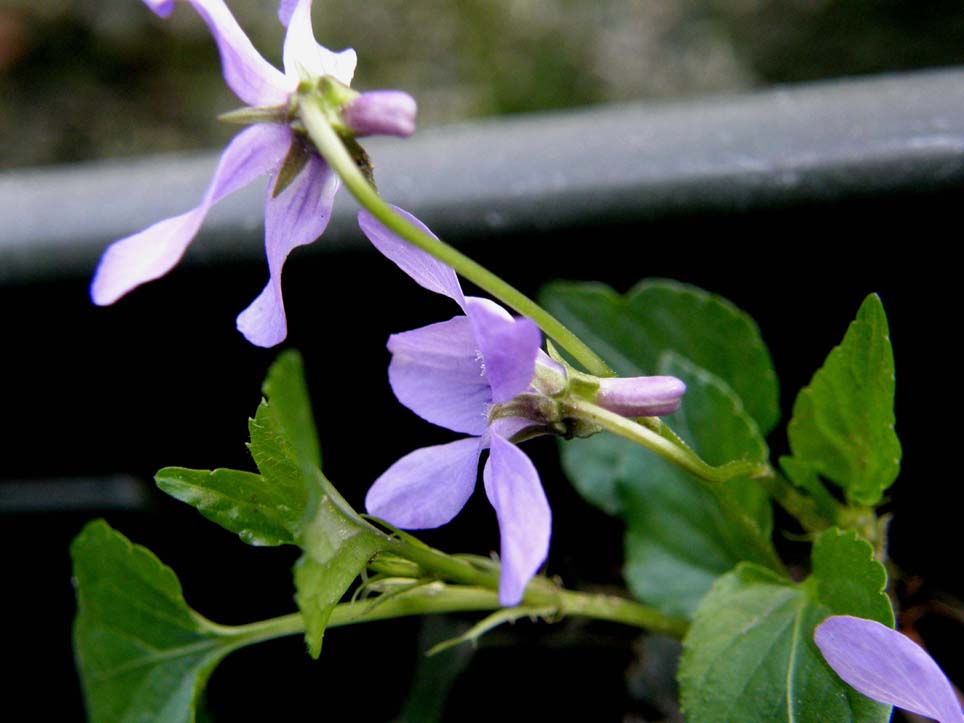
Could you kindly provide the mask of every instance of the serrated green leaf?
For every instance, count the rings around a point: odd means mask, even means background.
[[[262,389],[265,396],[249,424],[251,440],[248,446],[261,474],[225,469],[210,471],[170,467],[160,470],[155,477],[159,488],[178,499],[194,506],[207,518],[236,533],[247,543],[257,545],[294,544],[302,531],[311,497],[317,493],[315,476],[321,458],[300,356],[292,350],[279,356],[270,369]]]
[[[305,552],[294,567],[296,601],[305,622],[305,635],[310,655],[316,659],[320,654],[324,633],[333,610],[354,580],[365,568],[369,560],[379,551],[387,548],[388,538],[363,521],[347,504],[330,483],[319,474],[318,484],[321,491],[316,502],[313,520],[306,527],[300,543]]]
[[[779,388],[769,353],[752,318],[724,299],[692,286],[665,280],[642,281],[623,297],[602,284],[557,282],[545,286],[540,295],[543,305],[604,358],[623,376],[654,374],[661,355],[672,350],[724,380],[740,397],[746,409],[765,435],[775,426],[779,418]]]
[[[682,704],[687,720],[709,723],[736,721],[743,723],[884,723],[890,719],[890,707],[871,701],[850,688],[827,666],[812,640],[814,627],[831,614],[847,614],[874,619],[893,627],[893,614],[883,590],[887,576],[882,566],[874,560],[872,546],[854,533],[831,529],[820,535],[813,550],[813,574],[804,583],[794,584],[753,563],[741,563],[735,570],[719,578],[702,602],[686,637],[679,670]]]
[[[626,562],[624,573],[634,596],[672,616],[690,616],[715,578],[743,560],[752,560],[778,569],[780,565],[770,541],[772,512],[767,495],[757,483],[740,478],[721,485],[705,485],[644,448],[606,433],[587,439],[563,443],[562,462],[569,477],[588,499],[623,518],[627,527],[625,545]],[[684,380],[689,388],[679,411],[665,419],[703,458],[714,464],[744,458],[764,462],[768,451],[757,427],[733,392],[719,378],[670,353],[653,370],[661,374],[672,374]]]
[[[893,483],[899,473],[901,448],[894,429],[894,364],[886,316],[878,295],[872,294],[866,298],[841,343],[831,351],[823,365],[797,397],[788,429],[788,436],[794,459],[842,488],[848,500],[866,506],[874,506],[882,500],[884,491]]]
[[[89,523],[71,544],[78,609],[74,627],[75,653],[90,719],[102,723],[124,722],[181,723],[193,721],[198,698],[210,673],[223,657],[244,643],[234,636],[222,634],[187,607],[177,576],[146,548],[134,544],[100,520]]]
[[[276,422],[283,430],[298,458],[312,467],[321,467],[321,452],[319,447],[317,431],[311,407],[309,395],[304,375],[302,358],[299,353],[293,350],[287,350],[281,354],[269,369],[267,377],[262,388],[263,393],[270,402]]]
[[[244,542],[254,545],[272,546],[295,543],[295,534],[303,523],[304,509],[291,509],[284,487],[274,487],[258,474],[228,469],[209,471],[170,467],[159,470],[155,477],[158,487],[168,494],[197,508],[206,518],[239,535]]]

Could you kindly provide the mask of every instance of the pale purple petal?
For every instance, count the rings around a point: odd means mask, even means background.
[[[462,508],[471,495],[475,485],[480,448],[478,438],[467,438],[452,443],[419,449],[401,458],[377,479],[367,494],[365,503],[367,512],[403,529],[423,529],[434,528],[449,522]]]
[[[390,135],[406,138],[414,133],[416,126],[417,105],[415,99],[406,92],[395,90],[377,90],[363,93],[344,107],[341,111],[341,117],[346,126],[357,136]]]
[[[233,92],[245,103],[252,106],[267,106],[285,104],[296,85],[280,71],[265,60],[254,47],[222,0],[186,0],[191,4],[206,23],[219,49],[224,79]],[[168,9],[162,4],[161,9]]]
[[[311,154],[305,166],[287,188],[278,197],[273,197],[274,178],[269,184],[265,215],[266,251],[270,275],[268,283],[256,300],[237,317],[237,328],[253,344],[264,347],[274,346],[285,338],[287,330],[281,285],[282,268],[287,257],[294,248],[314,242],[324,231],[330,219],[335,194],[339,186],[339,179],[319,156]]]
[[[389,339],[388,348],[393,354],[389,369],[389,379],[393,390],[400,402],[426,420],[454,431],[481,436],[487,425],[487,409],[491,401],[491,390],[482,372],[481,360],[477,348],[471,323],[465,316],[459,316],[448,321],[393,335]]]
[[[426,289],[453,299],[464,309],[465,299],[454,270],[405,240],[390,230],[367,211],[361,210],[358,215],[359,225],[363,232],[378,250],[421,286]],[[412,215],[397,207],[393,207],[396,212],[425,233],[437,238],[425,225]]]
[[[499,591],[500,604],[507,607],[520,603],[526,586],[548,555],[551,524],[551,513],[535,467],[523,452],[500,436],[493,434],[490,440],[490,456],[484,468],[483,476],[486,493],[496,511],[501,535],[501,569]]]
[[[541,344],[541,334],[537,325],[529,319],[522,318],[514,319],[504,309],[489,300],[469,296],[466,303],[466,313],[472,322],[478,346],[482,354],[486,376],[492,389],[493,401],[497,403],[505,402],[528,389],[534,377],[536,360]]]
[[[286,126],[271,124],[259,124],[243,130],[231,141],[223,153],[213,178],[199,206],[185,213],[159,222],[138,233],[114,242],[105,252],[100,262],[91,286],[91,295],[95,304],[109,305],[137,286],[166,274],[180,259],[197,232],[211,206],[225,196],[239,189],[278,166],[287,152],[291,138],[291,132]]]
[[[165,18],[169,16],[173,11],[175,4],[175,0],[144,0],[145,4],[160,17]]]
[[[849,685],[867,697],[946,723],[964,723],[960,704],[950,683],[937,664],[922,648],[902,634],[875,621],[849,616],[831,616],[815,628],[814,640],[829,665]]]
[[[284,26],[288,26],[293,13],[299,0],[282,0],[279,4],[278,15],[280,21]]]
[[[329,75],[346,85],[350,85],[357,62],[356,52],[351,48],[338,52],[333,52],[318,44],[313,33],[311,21],[311,0],[298,0],[292,10],[288,2],[280,9],[289,15],[288,29],[285,37],[283,55],[285,70],[289,80],[296,85],[300,80]]]
[[[670,414],[678,409],[686,388],[685,382],[671,376],[645,376],[629,378],[604,378],[600,380],[600,386],[595,400],[596,404],[618,414],[629,417],[652,416],[660,416]]]

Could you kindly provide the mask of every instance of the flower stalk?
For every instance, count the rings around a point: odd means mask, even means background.
[[[434,581],[394,595],[383,601],[364,600],[342,603],[334,608],[327,627],[331,628],[419,615],[501,610],[498,595],[493,588],[467,585],[455,585]],[[617,596],[569,591],[556,588],[551,599],[539,592],[531,597],[528,593],[524,602],[512,610],[523,616],[547,617],[546,612],[551,610],[553,619],[574,616],[614,622],[679,638],[685,634],[689,624],[684,620],[667,616],[650,607]],[[242,626],[224,626],[204,620],[204,624],[219,634],[237,638],[238,647],[305,632],[302,615],[296,613]],[[554,587],[546,580],[547,587]]]
[[[643,446],[701,480],[714,483],[721,483],[740,477],[759,478],[771,474],[770,465],[744,460],[735,460],[719,466],[711,466],[674,436],[665,435],[654,429],[587,401],[571,397],[563,403],[563,409],[568,416],[598,425],[605,430]]]
[[[476,262],[442,241],[431,236],[397,214],[380,196],[358,167],[328,119],[322,105],[324,101],[312,92],[300,95],[297,112],[311,140],[320,154],[339,177],[358,202],[390,230],[452,268],[459,274],[522,315],[531,319],[562,348],[594,375],[605,377],[612,376],[613,372],[599,356],[563,324],[534,301]]]

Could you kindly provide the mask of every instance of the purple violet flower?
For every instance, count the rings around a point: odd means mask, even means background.
[[[961,705],[951,684],[935,661],[918,645],[901,633],[875,621],[843,615],[829,617],[815,628],[814,640],[828,664],[848,685],[869,698],[910,711],[943,723],[964,723]]]
[[[402,529],[431,529],[447,523],[462,509],[474,490],[482,450],[490,450],[483,471],[484,490],[497,515],[501,537],[499,601],[504,607],[520,603],[526,586],[547,557],[552,516],[537,471],[526,455],[513,442],[541,434],[564,431],[555,398],[567,390],[567,371],[542,351],[539,327],[529,319],[515,318],[493,301],[464,295],[454,270],[392,233],[365,210],[359,214],[359,225],[375,247],[424,288],[455,300],[465,315],[389,337],[389,380],[398,401],[427,421],[470,436],[454,442],[415,450],[397,461],[373,483],[366,497],[366,511]],[[674,411],[686,386],[671,377],[629,379],[608,389],[617,403],[642,417]],[[428,234],[432,232],[410,214],[395,210]]]
[[[377,248],[425,289],[453,298],[465,315],[389,337],[388,347],[392,354],[388,378],[399,401],[427,421],[472,436],[450,443],[419,449],[401,458],[376,480],[366,496],[367,512],[403,529],[430,529],[447,523],[462,509],[475,488],[480,454],[487,448],[490,454],[483,471],[484,489],[497,514],[501,537],[500,603],[506,607],[520,603],[526,585],[547,557],[552,516],[537,471],[527,456],[509,441],[533,421],[511,416],[489,422],[491,405],[507,402],[529,388],[541,350],[541,333],[531,320],[513,317],[500,306],[486,299],[465,296],[453,270],[391,232],[364,210],[359,215],[359,226]],[[398,211],[428,233],[432,233],[411,215]]]
[[[259,55],[222,0],[187,0],[207,24],[219,49],[225,82],[244,103],[260,109],[277,108],[276,122],[259,122],[238,133],[223,152],[213,178],[199,205],[190,211],[159,222],[142,231],[114,242],[104,253],[91,284],[91,296],[96,305],[110,305],[140,284],[163,276],[176,265],[195,236],[212,205],[266,173],[271,175],[265,206],[265,241],[270,280],[260,295],[237,318],[237,328],[254,345],[269,347],[280,343],[288,332],[281,289],[282,268],[288,255],[296,247],[314,242],[324,231],[329,221],[339,179],[302,136],[291,128],[286,117],[290,99],[301,81],[329,75],[347,87],[352,78],[357,60],[354,49],[331,52],[316,42],[311,27],[311,0],[282,0],[278,16],[287,26],[283,52],[284,74]],[[362,94],[351,103],[361,108],[359,125],[364,133],[410,134],[414,129],[415,102],[407,95],[393,90],[388,95]],[[275,184],[287,159],[300,155],[305,163],[278,193]],[[175,0],[143,0],[157,14],[165,18],[173,11]]]

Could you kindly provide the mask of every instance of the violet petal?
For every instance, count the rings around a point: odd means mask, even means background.
[[[393,356],[389,368],[389,381],[398,400],[425,420],[452,430],[468,434],[481,435],[487,427],[487,408],[491,401],[491,388],[484,377],[471,323],[465,316],[459,316],[449,320],[391,336],[387,345]]]
[[[363,232],[378,250],[421,286],[426,289],[453,299],[464,309],[465,301],[463,293],[454,270],[405,240],[385,226],[367,211],[361,210],[358,215],[359,225]],[[425,233],[437,238],[425,225],[414,216],[399,208],[393,207],[396,212]]]
[[[815,628],[814,640],[830,667],[849,685],[867,697],[946,723],[964,723],[960,704],[950,683],[937,664],[922,648],[901,633],[875,621],[842,615],[829,617]]]
[[[165,18],[169,16],[173,12],[175,4],[175,0],[143,0],[148,7],[160,17]]]
[[[492,301],[475,297],[467,297],[466,312],[472,322],[478,346],[483,358],[486,376],[492,388],[493,402],[500,403],[507,401],[526,390],[533,380],[536,360],[541,344],[541,334],[537,325],[531,320],[524,318],[513,319],[504,309]]]
[[[499,590],[499,603],[506,607],[516,605],[521,601],[526,586],[545,560],[548,553],[551,524],[551,513],[537,472],[531,461],[519,448],[494,433],[490,440],[490,456],[484,468],[483,476],[486,493],[497,514],[501,538],[501,570]]]
[[[395,90],[377,90],[363,93],[344,107],[341,112],[341,117],[346,126],[357,136],[390,135],[406,138],[414,133],[416,126],[417,105],[415,99],[406,92]]]
[[[236,135],[223,152],[213,178],[200,204],[190,211],[158,222],[140,232],[114,242],[107,249],[102,257],[91,285],[91,297],[97,305],[109,305],[137,286],[166,274],[180,259],[197,232],[211,206],[225,196],[238,190],[258,177],[276,168],[284,157],[290,144],[291,132],[286,126],[273,124],[259,124],[248,128]]]
[[[291,17],[299,0],[281,0],[279,4],[278,13],[279,22],[286,27],[289,25]]]
[[[448,522],[462,509],[474,489],[480,452],[479,439],[472,437],[441,445],[418,449],[401,458],[377,479],[367,494],[365,502],[367,512],[403,529],[433,529]]]
[[[357,62],[357,56],[354,50],[349,48],[339,52],[333,52],[317,43],[312,30],[311,17],[312,0],[299,0],[290,12],[284,44],[283,57],[285,72],[289,80],[296,85],[300,80],[329,75],[346,85],[350,85]],[[286,5],[280,8],[288,13],[290,7]]]
[[[600,386],[595,400],[596,404],[614,413],[629,417],[652,416],[660,416],[670,414],[678,409],[686,388],[685,382],[671,376],[645,376],[628,378],[600,378]]]
[[[251,106],[272,106],[286,103],[290,92],[294,90],[294,83],[259,54],[222,0],[186,0],[191,4],[206,23],[218,47],[222,63],[223,76],[228,86],[242,101]]]
[[[263,347],[271,347],[281,342],[287,334],[287,330],[281,285],[282,268],[287,257],[294,248],[314,242],[324,231],[330,219],[335,194],[341,182],[322,159],[312,153],[304,167],[287,188],[277,197],[273,197],[273,179],[268,188],[265,214],[266,251],[270,278],[264,290],[237,318],[237,328],[252,344]]]

